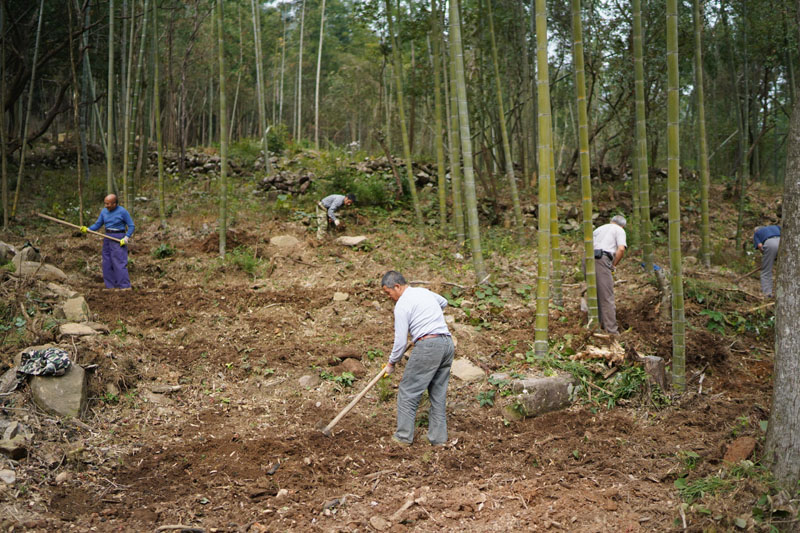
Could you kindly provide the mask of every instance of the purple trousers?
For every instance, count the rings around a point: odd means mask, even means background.
[[[127,269],[128,255],[128,251],[127,246],[121,246],[118,242],[108,239],[104,239],[102,251],[102,264],[103,276],[106,288],[131,288],[129,276]],[[120,239],[125,236],[125,232],[107,232],[107,235]]]

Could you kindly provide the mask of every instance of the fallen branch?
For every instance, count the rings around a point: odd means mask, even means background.
[[[761,309],[769,307],[775,305],[775,304],[774,300],[765,304],[757,306],[753,308],[746,310],[745,313],[751,313]]]
[[[740,276],[733,280],[733,283],[736,283],[747,277],[748,277],[761,269],[761,267],[759,266],[747,273]]]

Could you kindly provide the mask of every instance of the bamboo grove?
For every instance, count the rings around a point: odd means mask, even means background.
[[[421,2],[340,0],[301,0],[267,3],[254,0],[67,0],[52,2],[12,2],[0,0],[2,197],[4,228],[13,220],[31,175],[25,160],[32,147],[61,133],[76,134],[77,202],[90,171],[87,146],[99,147],[104,159],[105,189],[117,192],[128,206],[143,180],[157,180],[161,226],[166,226],[163,153],[178,152],[181,172],[190,147],[217,146],[222,160],[219,199],[220,254],[224,254],[228,183],[226,158],[229,144],[254,138],[263,154],[263,174],[272,172],[269,154],[290,142],[302,149],[319,150],[350,145],[369,153],[384,149],[403,158],[404,196],[420,235],[432,227],[462,243],[471,255],[476,284],[492,275],[482,256],[481,224],[506,222],[519,241],[538,244],[535,340],[537,355],[548,351],[548,306],[560,304],[563,272],[560,240],[559,189],[579,187],[590,321],[598,319],[592,251],[593,195],[620,180],[627,200],[618,210],[629,218],[630,239],[647,272],[653,272],[655,255],[669,256],[673,306],[674,358],[682,362],[684,331],[680,229],[682,183],[700,196],[702,245],[698,255],[706,267],[726,237],[714,233],[708,214],[710,179],[722,181],[739,204],[738,246],[742,241],[747,188],[754,182],[781,183],[798,59],[795,5],[787,0],[629,1],[462,0]],[[426,220],[414,177],[415,160],[434,160],[437,168],[436,218]],[[537,227],[525,227],[523,206],[536,205]],[[158,156],[155,170],[148,169],[149,146]],[[667,204],[668,224],[652,212]],[[665,167],[666,183],[655,184],[652,177]],[[664,251],[654,245],[656,234],[668,238]]]

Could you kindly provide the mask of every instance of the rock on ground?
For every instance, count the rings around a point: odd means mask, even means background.
[[[54,296],[62,298],[71,298],[76,297],[78,293],[62,285],[55,283],[49,282],[51,283],[47,283],[46,287]]]
[[[339,365],[334,369],[339,373],[348,372],[352,373],[356,377],[360,378],[366,375],[367,371],[364,365],[358,360],[350,358],[347,358]]]
[[[20,276],[34,276],[39,279],[47,281],[63,281],[67,279],[66,274],[55,266],[32,261],[27,261],[17,260],[19,255],[14,258],[13,262],[15,267],[15,273]]]
[[[460,358],[453,361],[450,374],[464,381],[475,381],[483,379],[485,375],[484,371],[479,367],[478,367],[465,358]]]
[[[79,418],[86,403],[87,391],[86,374],[83,368],[73,363],[64,375],[56,377],[50,376],[31,376],[30,387],[34,402],[44,410],[60,416],[69,416]]]
[[[319,376],[315,375],[304,375],[298,379],[298,383],[301,387],[308,388],[313,388],[320,384],[320,380]]]
[[[99,333],[89,326],[84,324],[72,323],[66,323],[59,326],[59,331],[61,335],[75,336],[83,336],[96,335]]]
[[[340,292],[335,292],[333,296],[333,301],[345,301],[349,298],[349,294],[348,293]]]
[[[0,263],[5,263],[11,261],[16,254],[14,247],[4,242],[0,241]]]
[[[350,246],[350,247],[359,245],[367,240],[367,236],[344,236],[336,238],[335,242],[345,246]]]
[[[71,322],[85,322],[89,320],[91,316],[89,308],[87,303],[83,296],[76,296],[65,301],[61,308],[61,313],[65,319]]]
[[[277,247],[282,248],[292,248],[298,245],[300,241],[296,238],[292,236],[288,235],[284,235],[280,236],[277,236],[270,238],[270,244]]]
[[[750,457],[755,449],[756,441],[753,437],[740,437],[733,442],[728,448],[724,456],[723,461],[731,463],[737,463]]]

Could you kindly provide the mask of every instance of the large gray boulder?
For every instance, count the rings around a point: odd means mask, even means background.
[[[86,322],[90,320],[91,316],[87,302],[82,295],[66,300],[60,309],[59,315],[71,322]]]
[[[485,373],[481,368],[475,365],[465,358],[460,358],[453,361],[451,368],[451,375],[455,376],[463,381],[476,381],[484,379]]]
[[[512,381],[512,390],[519,393],[512,397],[513,403],[505,407],[505,414],[511,418],[533,417],[541,414],[566,408],[571,404],[574,385],[572,376],[559,376],[521,379]]]
[[[18,254],[21,260],[26,261],[31,261],[38,262],[41,260],[41,256],[38,250],[33,247],[29,245],[24,245]]]
[[[58,298],[73,298],[79,294],[77,292],[62,285],[55,283],[51,282],[46,284],[47,290],[54,296]]]
[[[342,245],[351,247],[359,245],[367,240],[367,236],[341,236],[336,239],[335,242]]]
[[[86,373],[82,367],[73,363],[63,376],[56,377],[48,376],[44,377],[38,376],[31,376],[30,387],[34,402],[41,408],[51,413],[62,416],[80,417],[86,403],[87,393]]]
[[[20,276],[34,276],[39,279],[46,281],[63,281],[67,279],[66,274],[55,266],[48,264],[44,264],[33,261],[23,261],[20,253],[11,260],[15,267],[15,273]]]

